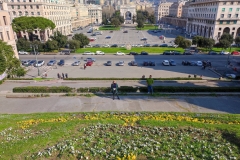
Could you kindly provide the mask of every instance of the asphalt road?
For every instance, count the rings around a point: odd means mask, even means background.
[[[68,73],[70,77],[93,77],[97,78],[106,77],[106,78],[113,77],[118,77],[116,78],[125,77],[134,77],[138,78],[144,75],[152,74],[155,77],[185,77],[196,74],[199,76],[201,75],[206,78],[215,78],[220,77],[211,71],[207,70],[203,70],[198,66],[184,66],[180,63],[184,60],[191,61],[198,61],[207,60],[211,61],[214,68],[222,67],[227,69],[226,65],[228,56],[222,55],[178,55],[174,56],[166,55],[152,55],[140,56],[142,55],[135,56],[131,56],[127,55],[123,56],[109,55],[95,55],[91,56],[76,54],[71,55],[55,55],[57,56],[49,55],[39,55],[38,58],[40,60],[44,60],[46,64],[49,60],[55,58],[58,62],[60,59],[64,59],[66,64],[62,67],[54,68],[50,66],[44,66],[40,67],[40,73],[47,72],[49,77],[56,78],[57,73]],[[87,67],[87,71],[83,70],[84,59],[88,57],[96,58],[96,62],[91,67]],[[174,59],[178,66],[164,66],[160,63],[165,60]],[[37,76],[37,68],[31,66],[29,71],[26,77],[33,77]],[[155,61],[156,65],[154,67],[142,65],[143,61]],[[22,60],[34,59],[36,57],[33,55],[21,55],[20,58]],[[81,63],[80,66],[70,66],[76,60],[80,60]],[[131,67],[129,63],[133,60],[139,63],[137,67],[132,66]],[[230,60],[239,61],[240,56],[230,56]],[[112,66],[104,66],[107,60],[112,61]],[[118,61],[124,61],[126,66],[118,66]]]

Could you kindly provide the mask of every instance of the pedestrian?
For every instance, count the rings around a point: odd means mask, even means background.
[[[62,79],[64,79],[64,73],[62,73]]]
[[[112,81],[114,82],[111,84],[111,89],[113,96],[113,101],[115,98],[115,94],[120,101],[120,99],[118,95],[118,83],[117,85],[116,81]]]
[[[59,72],[57,75],[58,79],[60,79],[61,78]]]
[[[148,95],[149,93],[153,94],[153,89],[152,84],[153,86],[154,80],[152,79],[152,75],[150,75],[149,78],[146,79],[147,83],[148,91]]]
[[[68,74],[66,72],[65,74],[65,78],[68,78]]]
[[[86,63],[84,63],[84,71],[86,68]]]

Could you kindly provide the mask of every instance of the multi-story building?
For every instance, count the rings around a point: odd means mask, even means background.
[[[185,3],[182,7],[182,16],[180,17],[184,18],[187,18],[188,16],[188,9],[190,2],[189,1]]]
[[[179,2],[174,2],[169,8],[169,16],[174,17],[181,17],[182,15],[182,7],[185,3],[185,1],[177,1]]]
[[[169,15],[169,7],[174,3],[170,2],[163,2],[165,3],[161,3],[156,7],[155,14],[156,20],[159,22],[163,19],[161,18]]]
[[[79,27],[83,27],[89,25],[91,23],[91,19],[88,15],[88,9],[84,4],[74,3],[76,4],[72,7],[71,8],[71,17],[72,17],[71,21],[72,27],[73,29]]]
[[[18,56],[16,44],[13,30],[12,29],[10,16],[8,12],[8,10],[7,3],[3,2],[1,2],[0,5],[0,40],[1,40],[7,43],[8,45],[12,46],[14,52],[16,57],[18,58]]]
[[[86,6],[88,9],[88,15],[90,19],[91,17],[91,23],[95,23],[100,24],[102,23],[102,7],[99,5],[94,5],[91,4]]]
[[[8,0],[8,8],[10,15],[11,19],[22,16],[39,16],[52,20],[54,24],[55,23],[56,27],[55,30],[60,31],[63,35],[67,35],[71,33],[71,20],[70,5],[64,0],[12,0]],[[34,34],[36,34],[41,41],[46,41],[48,38],[52,33],[51,31],[47,31],[46,33],[41,33],[40,31],[36,30],[35,29]],[[27,38],[28,40],[28,33],[23,32],[22,31],[21,36]]]
[[[217,40],[223,33],[227,33],[231,34],[235,38],[236,36],[240,36],[240,1],[238,0],[196,0],[191,2],[190,1],[190,5],[188,9],[188,20],[186,28],[188,33],[189,33],[206,37],[209,37]]]

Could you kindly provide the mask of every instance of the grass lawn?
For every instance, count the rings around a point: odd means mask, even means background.
[[[240,51],[240,48],[234,47],[230,48],[232,49],[228,48],[227,49],[217,48],[213,48],[212,50],[217,52],[221,52],[222,50],[230,52],[235,51]],[[210,51],[204,48],[201,48],[201,50],[205,52],[209,52]]]
[[[105,25],[107,26],[103,26],[99,27],[99,30],[120,30],[120,27],[116,27],[111,25]]]
[[[33,80],[37,81],[48,80],[52,80],[54,78],[33,78]]]
[[[137,30],[159,30],[158,27],[159,26],[151,25],[147,24],[149,25],[144,25],[144,28],[138,28],[136,27]]]
[[[132,51],[140,53],[141,51],[145,51],[149,53],[163,53],[165,51],[178,51],[182,52],[185,50],[181,48],[164,47],[135,47],[130,50],[128,50],[125,48],[120,48],[116,47],[118,48],[84,48],[78,49],[77,48],[76,53],[84,53],[86,51],[96,52],[97,51],[102,51],[106,53],[114,53],[114,54],[118,51],[119,51],[126,53],[130,53],[128,52]]]
[[[46,113],[11,115],[4,114],[0,115],[0,142],[1,140],[0,152],[1,159],[70,159],[92,159],[90,160],[111,159],[122,160],[128,159],[132,160],[141,159],[240,159],[240,115],[234,114],[224,114],[182,113],[162,113],[156,112],[152,113],[144,112],[125,112],[102,112],[100,113]]]

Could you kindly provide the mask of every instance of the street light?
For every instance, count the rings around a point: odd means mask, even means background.
[[[38,76],[40,76],[40,73],[38,63],[36,50],[38,50],[38,45],[36,44],[30,44],[30,48],[33,49],[35,55],[37,70],[38,68]]]

